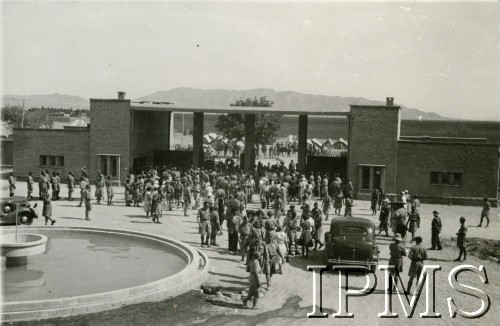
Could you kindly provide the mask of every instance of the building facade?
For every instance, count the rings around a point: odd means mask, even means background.
[[[482,197],[496,199],[498,194],[499,144],[490,144],[486,138],[405,137],[400,135],[400,106],[393,106],[393,98],[388,98],[385,106],[368,106],[352,105],[349,113],[329,111],[286,110],[280,113],[299,115],[299,169],[305,171],[307,138],[307,115],[344,115],[349,121],[347,176],[352,182],[356,198],[368,198],[375,187],[386,193],[396,194],[403,190],[409,190],[411,194],[418,194],[423,202],[435,202],[459,204],[480,204]],[[246,126],[246,148],[253,149],[253,117],[260,112],[259,108],[188,108],[152,104],[146,105],[133,103],[124,97],[124,93],[119,93],[118,99],[90,99],[90,124],[86,127],[66,127],[62,130],[46,129],[14,129],[13,136],[14,173],[21,178],[26,177],[31,170],[36,177],[41,169],[59,172],[64,179],[71,170],[78,178],[80,167],[86,166],[93,181],[98,170],[119,184],[123,183],[131,169],[155,164],[155,152],[169,150],[173,131],[172,111],[194,112],[193,135],[193,165],[201,165],[200,152],[203,148],[203,112],[226,113],[241,109],[251,123]],[[245,160],[245,168],[253,166]]]

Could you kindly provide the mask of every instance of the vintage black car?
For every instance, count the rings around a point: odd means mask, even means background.
[[[379,258],[379,249],[375,241],[375,226],[370,220],[363,218],[336,218],[331,221],[330,231],[325,234],[324,262],[327,266],[338,265],[355,265],[364,266],[373,271],[376,270]]]
[[[6,224],[15,225],[16,223],[16,207],[17,209],[18,224],[29,225],[33,223],[33,219],[39,217],[34,209],[38,205],[36,204],[32,207],[31,207],[26,197],[18,196],[10,197],[0,198],[0,224],[3,225],[8,225]]]

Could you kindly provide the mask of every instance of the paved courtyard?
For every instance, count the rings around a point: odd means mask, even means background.
[[[442,268],[436,275],[436,311],[442,314],[441,319],[420,319],[419,314],[424,311],[424,294],[420,299],[414,315],[410,321],[406,318],[398,301],[394,299],[394,311],[401,315],[395,319],[380,319],[376,316],[384,310],[384,273],[377,271],[378,283],[375,292],[366,297],[350,298],[349,311],[354,313],[354,319],[307,319],[306,314],[312,310],[312,279],[306,265],[322,265],[322,251],[312,252],[308,261],[293,256],[284,267],[284,274],[273,276],[273,285],[259,301],[260,310],[242,309],[241,300],[233,298],[221,298],[200,293],[195,289],[181,296],[160,302],[139,304],[101,313],[38,322],[22,323],[32,325],[185,325],[202,323],[206,325],[294,325],[312,324],[329,325],[333,323],[342,325],[353,324],[401,325],[405,324],[446,325],[465,323],[464,318],[453,319],[449,317],[446,298],[451,296],[464,310],[473,311],[479,309],[479,300],[469,296],[464,296],[451,289],[447,282],[448,272],[459,263],[452,262],[458,255],[458,250],[452,242],[441,251],[429,251],[429,264],[440,264]],[[84,221],[84,209],[78,206],[78,201],[71,202],[64,200],[53,202],[53,214],[58,226],[90,226],[133,230],[157,234],[180,240],[199,249],[199,237],[195,211],[184,217],[180,208],[173,211],[163,211],[162,224],[154,224],[146,217],[142,207],[125,207],[123,187],[115,187],[115,206],[94,205],[91,214],[92,221]],[[458,217],[465,215],[469,229],[468,237],[474,237],[497,240],[500,233],[499,208],[492,208],[490,228],[477,228],[481,207],[471,207],[423,204],[421,212],[422,218],[419,234],[424,238],[423,244],[427,249],[430,245],[430,228],[433,210],[439,210],[443,223],[442,240],[453,238],[459,227]],[[227,249],[227,232],[217,239],[221,246],[201,249],[210,257],[211,269],[208,284],[221,286],[224,294],[237,293],[248,288],[247,273],[239,256],[230,255]],[[471,324],[494,325],[500,318],[498,304],[500,300],[500,271],[496,262],[481,259],[468,255],[467,263],[475,266],[484,265],[487,271],[490,284],[483,286],[471,272],[461,277],[468,284],[483,289],[491,298],[491,309],[483,318],[466,321]],[[323,311],[331,314],[338,309],[338,277],[330,271],[323,279]],[[372,216],[368,201],[355,201],[354,216],[368,218],[378,225],[378,216]],[[390,238],[381,237],[377,240],[381,250],[381,264],[388,264]],[[349,279],[352,287],[359,288],[364,286],[365,278],[359,275]],[[26,188],[24,182],[18,182],[17,195],[26,195]],[[406,283],[409,260],[405,258],[402,279]],[[64,185],[60,193],[64,199],[68,193]],[[44,225],[41,215],[34,225]],[[41,201],[35,200],[38,204],[37,212],[41,214]],[[1,187],[5,189],[6,183],[2,180]],[[248,207],[254,210],[257,205],[253,204]]]

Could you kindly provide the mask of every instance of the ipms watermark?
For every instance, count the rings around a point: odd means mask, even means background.
[[[354,318],[354,314],[348,310],[349,297],[369,296],[377,287],[377,275],[364,266],[344,265],[336,265],[329,267],[322,265],[308,265],[308,270],[312,271],[312,285],[313,311],[306,315],[310,318],[328,318],[329,314],[323,312],[323,274],[330,270],[338,273],[338,310],[330,316],[334,318]],[[420,313],[420,318],[441,318],[441,313],[436,312],[436,298],[435,279],[436,273],[442,269],[439,265],[425,265],[412,294],[407,293],[398,271],[391,273],[395,266],[379,265],[378,269],[384,272],[384,311],[377,314],[379,318],[398,318],[398,314],[393,311],[393,296],[397,296],[407,318],[413,317],[420,297],[425,287],[425,311]],[[467,318],[479,318],[485,315],[490,308],[491,303],[490,298],[483,289],[477,288],[463,282],[462,278],[458,281],[459,275],[465,272],[473,273],[485,285],[489,284],[485,267],[481,265],[477,267],[472,265],[458,265],[448,273],[448,285],[460,295],[468,295],[480,301],[480,307],[475,311],[468,311],[466,307],[458,307],[452,296],[446,298],[450,317],[454,319],[457,315]],[[358,275],[363,272],[367,280],[363,289],[350,289],[348,281],[350,275]],[[319,306],[317,300],[317,282],[319,274]],[[394,286],[397,282],[400,286]],[[474,308],[478,305],[474,304]]]

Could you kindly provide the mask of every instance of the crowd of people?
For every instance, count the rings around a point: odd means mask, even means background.
[[[271,286],[272,275],[283,273],[283,266],[291,256],[299,256],[308,260],[309,250],[322,250],[322,226],[330,217],[330,207],[334,206],[334,216],[352,217],[353,197],[353,187],[350,179],[343,179],[337,174],[331,178],[329,174],[311,173],[307,176],[296,171],[296,164],[292,161],[287,168],[282,162],[276,165],[258,166],[254,173],[245,173],[233,164],[220,164],[211,169],[199,168],[179,169],[175,167],[151,167],[145,171],[132,172],[127,176],[124,186],[125,206],[143,207],[145,214],[159,225],[164,210],[182,209],[185,216],[196,214],[201,247],[219,246],[219,237],[223,236],[223,231],[227,232],[228,252],[241,257],[249,273],[250,290],[244,304],[251,300],[255,309],[258,299],[258,290],[261,286],[260,275],[264,274],[268,290]],[[420,212],[420,202],[417,195],[410,196],[408,191],[402,191],[396,199],[378,189],[374,189],[371,198],[372,215],[379,214],[379,237],[383,231],[387,237],[391,228],[394,241],[389,247],[393,274],[403,272],[402,258],[407,255],[406,241],[417,243],[408,251],[408,257],[412,260],[409,275],[408,290],[411,286],[414,278],[418,279],[427,256],[426,250],[421,246],[422,236],[415,236],[421,223]],[[61,179],[58,172],[43,170],[39,178],[39,196],[42,201],[45,224],[49,222],[53,225],[51,201],[60,200]],[[112,178],[98,171],[94,183],[96,205],[105,200],[107,205],[113,205],[114,192]],[[85,219],[90,221],[93,199],[88,171],[82,166],[79,179],[80,195],[79,206],[85,206]],[[438,211],[434,211],[431,226],[431,250],[442,250],[439,234],[442,226]],[[460,251],[457,261],[466,260],[465,242],[467,231],[464,217],[460,217],[460,230],[457,234],[457,245]],[[67,178],[68,200],[72,202],[76,184],[74,175],[70,172]],[[27,199],[31,201],[34,188],[33,175],[30,171],[27,181],[28,189]],[[485,197],[481,218],[482,224],[484,217],[489,225],[489,202]],[[10,196],[15,194],[15,176],[11,174],[9,180]],[[300,206],[301,214],[295,209]]]

